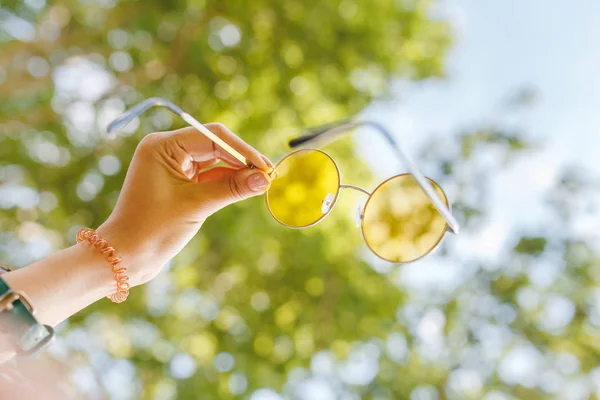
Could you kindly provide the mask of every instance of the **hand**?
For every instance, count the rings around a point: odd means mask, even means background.
[[[108,220],[97,230],[123,258],[122,265],[126,267],[132,287],[147,282],[157,274],[165,263],[179,252],[191,240],[206,219],[215,212],[232,203],[267,192],[271,181],[267,174],[274,165],[267,159],[221,124],[212,123],[205,126],[246,157],[256,168],[250,169],[228,154],[206,137],[191,127],[169,132],[154,133],[147,136],[141,141],[135,152],[116,206]],[[221,159],[232,167],[215,167],[208,169]]]

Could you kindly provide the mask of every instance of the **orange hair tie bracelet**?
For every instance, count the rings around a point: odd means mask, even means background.
[[[129,282],[129,277],[125,275],[126,269],[125,267],[120,267],[119,264],[122,260],[122,258],[116,254],[115,249],[109,245],[107,241],[103,238],[95,231],[89,228],[83,228],[77,233],[76,237],[77,243],[88,242],[94,247],[100,250],[101,253],[107,255],[107,259],[111,267],[116,283],[116,292],[106,297],[116,303],[120,303],[126,300],[128,296],[130,286]]]

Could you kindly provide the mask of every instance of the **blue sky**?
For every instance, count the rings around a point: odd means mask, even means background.
[[[427,137],[431,132],[451,134],[457,127],[477,117],[492,115],[499,102],[518,87],[525,85],[536,89],[539,97],[538,102],[528,117],[527,123],[530,133],[543,142],[553,155],[571,161],[594,158],[600,148],[600,48],[600,2],[593,0],[501,0],[447,0],[442,3],[441,12],[450,17],[456,31],[456,38],[447,60],[448,78],[417,85],[399,86],[394,103],[374,106],[372,114],[385,119],[392,125],[407,128],[401,138],[406,144],[419,143],[418,137]],[[590,162],[588,166],[600,172],[600,162]]]

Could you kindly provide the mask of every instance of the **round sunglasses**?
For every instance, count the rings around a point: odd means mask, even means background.
[[[325,218],[333,210],[342,189],[356,190],[368,196],[366,203],[358,212],[358,219],[364,240],[371,251],[384,260],[397,263],[406,263],[418,260],[433,251],[441,242],[447,232],[458,234],[461,226],[452,214],[450,204],[445,193],[435,181],[424,176],[396,142],[391,134],[382,125],[369,121],[351,121],[347,120],[314,128],[304,135],[289,142],[291,148],[302,148],[291,153],[278,162],[272,173],[273,180],[265,196],[268,209],[275,220],[286,227],[298,229],[313,226]],[[361,126],[372,127],[384,137],[409,173],[400,174],[383,181],[371,192],[354,185],[342,184],[340,171],[335,161],[326,153],[317,149],[305,147],[335,140],[338,136]],[[165,107],[175,113],[242,163],[251,166],[247,159],[190,115],[168,101],[160,98],[150,98],[132,108],[108,126],[109,133],[119,130],[149,108],[156,106]]]

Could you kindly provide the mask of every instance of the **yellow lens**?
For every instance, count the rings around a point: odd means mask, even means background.
[[[404,263],[413,261],[427,254],[440,242],[446,231],[446,223],[429,198],[411,175],[406,174],[391,178],[380,185],[371,195],[365,207],[362,227],[365,240],[370,249],[378,256],[388,261]],[[448,205],[447,198],[439,186],[433,181],[429,179],[433,187],[442,200]]]
[[[282,224],[290,227],[299,228],[314,224],[324,217],[334,205],[338,195],[340,183],[339,173],[336,164],[327,154],[317,150],[301,150],[291,154],[281,161],[275,168],[274,179],[266,195],[267,205],[274,218]]]

